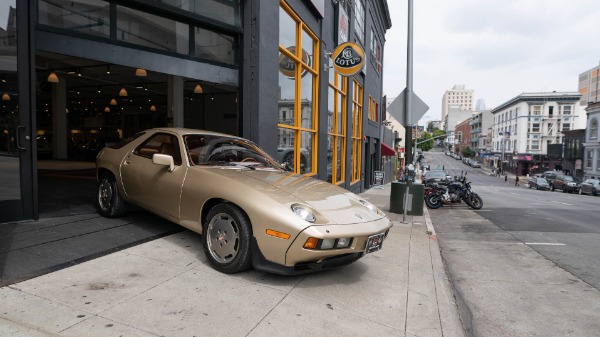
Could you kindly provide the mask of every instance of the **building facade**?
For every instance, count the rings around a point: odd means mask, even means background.
[[[587,119],[587,123],[584,146],[584,179],[593,178],[600,179],[600,135],[599,131],[600,117],[600,102],[590,103],[586,109],[588,118]]]
[[[584,72],[579,75],[579,79],[578,90],[582,96],[580,102],[580,106],[584,107],[591,103],[600,102],[600,65],[595,67]]]
[[[10,161],[10,172],[1,172],[12,181],[1,184],[10,187],[0,202],[1,220],[39,218],[39,196],[43,194],[37,176],[37,167],[46,159],[66,161],[93,160],[92,144],[109,144],[146,128],[171,126],[203,129],[238,135],[254,141],[276,159],[289,162],[296,173],[318,178],[354,191],[361,191],[372,186],[374,171],[381,167],[383,51],[386,31],[392,26],[386,0],[329,1],[203,0],[182,1],[102,0],[28,0],[1,3],[0,48],[4,57],[0,59],[0,93],[2,97],[0,124],[5,135],[0,142],[1,160]],[[339,44],[347,41],[356,43],[364,50],[365,64],[361,71],[351,76],[343,76],[332,68],[331,54]]]
[[[504,169],[520,175],[542,172],[546,170],[562,169],[561,161],[564,136],[563,131],[573,130],[582,116],[578,116],[580,94],[573,92],[553,92],[551,93],[524,93],[502,104],[490,111],[493,117],[492,128],[492,151],[494,155],[494,167],[502,165]]]
[[[455,128],[454,135],[455,146],[454,147],[454,153],[458,154],[462,156],[462,151],[468,148],[471,148],[471,124],[472,118],[470,117],[465,120],[457,124]]]
[[[585,141],[585,129],[576,129],[578,130],[563,131],[564,135],[564,145],[562,167],[563,171],[568,174],[581,179],[584,176],[583,167],[584,150],[583,145]]]
[[[448,131],[447,117],[452,106],[456,110],[462,110],[473,111],[473,103],[474,91],[471,89],[465,89],[465,85],[454,85],[452,89],[445,92],[442,99],[442,115],[441,117],[443,125],[443,130]]]

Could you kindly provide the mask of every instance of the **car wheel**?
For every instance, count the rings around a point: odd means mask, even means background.
[[[102,216],[111,218],[123,215],[127,209],[127,203],[122,198],[118,190],[116,181],[112,175],[104,174],[101,178],[98,186],[97,205],[99,212]]]
[[[237,273],[251,268],[251,225],[245,213],[238,207],[230,203],[224,203],[216,206],[211,209],[208,214],[203,229],[204,252],[208,260],[213,267],[218,270],[225,273]]]
[[[565,187],[563,185],[562,190],[562,192],[565,193],[567,193],[567,191]]]
[[[592,195],[594,196],[598,196],[598,193],[596,189],[594,189],[596,188],[592,189]]]

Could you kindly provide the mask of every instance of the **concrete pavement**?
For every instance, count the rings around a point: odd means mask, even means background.
[[[303,336],[445,336],[465,336],[433,228],[426,210],[424,216],[407,216],[406,224],[402,222],[402,214],[389,213],[393,226],[382,250],[365,256],[354,264],[335,270],[300,276],[280,276],[254,271],[231,275],[220,274],[210,267],[202,251],[200,236],[190,231],[183,231],[115,252],[34,278],[0,288],[0,336]],[[390,184],[383,188],[367,190],[362,196],[385,211],[389,209]]]

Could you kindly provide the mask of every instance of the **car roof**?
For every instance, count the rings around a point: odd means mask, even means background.
[[[236,138],[244,140],[248,140],[247,139],[233,135],[211,131],[198,129],[183,128],[169,127],[164,127],[160,128],[155,128],[146,130],[144,131],[157,132],[167,132],[176,133],[182,136],[187,135],[194,134],[198,134],[218,136],[222,136]]]

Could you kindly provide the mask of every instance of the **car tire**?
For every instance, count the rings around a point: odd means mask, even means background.
[[[120,195],[115,178],[110,174],[105,174],[101,176],[98,186],[98,192],[96,202],[97,207],[100,214],[105,217],[112,218],[121,216],[127,212],[127,204]]]
[[[555,189],[553,185],[550,186],[550,191],[554,191]]]
[[[595,188],[593,189],[592,190],[592,195],[594,196],[598,196],[598,193]]]
[[[251,224],[245,213],[238,207],[230,203],[222,203],[212,208],[208,213],[203,228],[203,235],[204,251],[207,258],[210,263],[216,270],[230,274],[245,271],[251,267],[251,241],[252,235],[251,228]]]
[[[562,188],[562,192],[565,193],[567,193],[567,189],[563,186]]]

